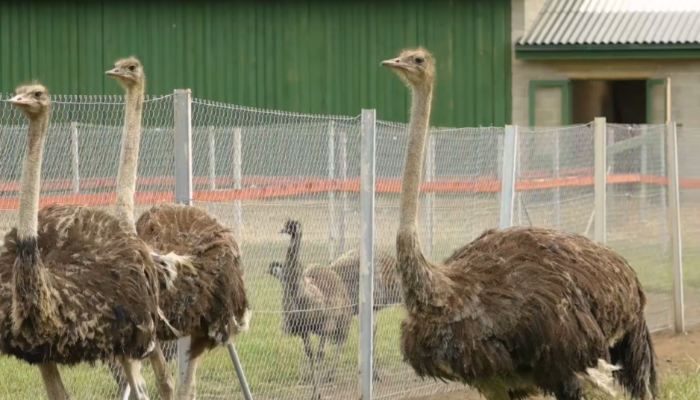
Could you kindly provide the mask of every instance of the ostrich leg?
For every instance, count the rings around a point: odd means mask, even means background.
[[[206,349],[206,345],[203,341],[191,336],[190,348],[188,356],[188,359],[186,375],[183,384],[177,388],[177,400],[194,400],[195,396],[195,389],[196,371],[202,356]]]
[[[298,384],[303,385],[312,382],[313,378],[314,362],[314,354],[309,336],[308,334],[302,334],[302,339],[304,351],[308,361],[306,367],[306,371],[302,371]]]
[[[153,369],[160,395],[163,400],[174,400],[174,391],[172,382],[168,367],[167,361],[164,355],[160,342],[157,342],[154,350],[149,357]]]
[[[131,390],[129,397],[130,399],[149,400],[146,391],[145,382],[141,375],[141,362],[121,356],[117,359],[122,366]]]
[[[64,387],[56,364],[52,363],[43,363],[38,365],[44,385],[46,389],[49,400],[69,400],[69,397]]]
[[[311,400],[321,400],[320,388],[324,370],[324,356],[326,337],[322,335],[319,338],[318,346],[315,357],[314,365],[312,369],[312,373],[313,389],[312,393]]]

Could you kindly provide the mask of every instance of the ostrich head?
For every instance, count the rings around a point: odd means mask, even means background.
[[[15,96],[8,100],[7,101],[17,106],[24,115],[30,119],[34,119],[41,115],[46,113],[50,107],[51,103],[49,97],[49,93],[47,88],[38,82],[34,82],[18,86],[15,90]]]
[[[105,72],[105,74],[116,79],[120,85],[126,89],[128,89],[138,85],[143,85],[145,79],[145,75],[141,63],[136,57],[130,56],[130,57],[119,59],[114,64],[114,68]]]
[[[283,265],[281,262],[275,261],[269,264],[268,270],[267,273],[278,279],[282,276],[283,269]]]
[[[398,57],[382,61],[380,65],[392,68],[406,84],[412,87],[421,86],[431,83],[434,79],[435,75],[435,62],[433,57],[428,51],[421,47],[417,47],[419,48],[403,50]]]
[[[285,233],[291,235],[295,235],[300,233],[301,231],[301,224],[299,221],[288,219],[280,232],[281,233]]]

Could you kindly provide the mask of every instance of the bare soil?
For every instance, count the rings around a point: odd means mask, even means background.
[[[700,327],[696,327],[682,335],[676,335],[671,331],[666,331],[654,334],[654,343],[658,359],[659,368],[662,375],[670,371],[686,371],[692,369],[697,368],[700,363]],[[483,400],[483,398],[475,392],[471,390],[464,390],[455,392],[443,393],[421,397],[404,398],[404,400]],[[546,398],[535,398],[538,400]]]

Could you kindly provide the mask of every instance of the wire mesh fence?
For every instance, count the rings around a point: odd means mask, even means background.
[[[191,129],[193,204],[212,213],[235,234],[241,249],[245,272],[244,281],[254,315],[249,332],[234,338],[254,399],[309,399],[316,386],[324,399],[351,397],[358,393],[358,323],[360,219],[359,191],[361,118],[286,113],[193,99]],[[654,330],[671,327],[672,305],[664,126],[629,126],[608,124],[607,243],[629,259],[649,293],[648,320]],[[420,235],[428,258],[437,261],[499,223],[505,128],[432,128],[427,141],[419,216]],[[513,225],[550,227],[594,237],[594,132],[591,124],[552,128],[520,128],[518,133]],[[92,205],[112,210],[123,124],[123,97],[53,96],[52,121],[46,140],[42,178],[42,205],[58,202]],[[374,398],[395,399],[457,389],[462,386],[422,380],[403,362],[399,346],[400,322],[404,315],[395,257],[395,238],[398,221],[400,181],[407,142],[406,124],[378,121],[376,140],[375,279]],[[174,201],[175,176],[173,96],[147,98],[144,109],[136,200],[136,217],[153,204]],[[26,145],[26,120],[8,103],[0,102],[0,228],[6,232],[16,223],[21,161]],[[690,150],[700,142],[700,130],[679,130],[683,248],[686,265],[693,265],[700,256],[697,237],[700,233],[700,170],[690,160]],[[67,388],[75,399],[118,399],[124,383],[118,371],[102,364],[61,369]],[[197,399],[243,399],[227,350],[220,348],[207,353],[197,375]],[[45,399],[36,369],[5,356],[0,359],[0,399]],[[687,323],[700,323],[697,274],[688,267],[685,281]],[[178,369],[176,342],[163,343],[172,373]],[[149,365],[144,366],[150,399],[159,399]]]

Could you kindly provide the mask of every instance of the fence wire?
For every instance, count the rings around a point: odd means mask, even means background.
[[[323,377],[316,386],[324,399],[355,397],[358,392],[358,314],[360,220],[359,187],[361,125],[359,117],[292,114],[192,99],[192,176],[194,205],[212,212],[223,224],[233,230],[242,250],[246,289],[254,314],[250,331],[234,338],[254,399],[309,399],[314,389],[313,374]],[[666,174],[665,126],[631,126],[608,124],[607,243],[626,257],[638,272],[650,299],[647,313],[652,330],[665,329],[672,324],[671,276],[666,185],[661,181]],[[427,141],[419,213],[419,230],[428,259],[438,261],[499,222],[504,128],[432,128]],[[594,144],[592,124],[552,128],[519,128],[513,224],[550,227],[594,237]],[[42,178],[42,205],[57,202],[89,204],[112,210],[123,123],[123,97],[53,96],[52,122],[46,140]],[[407,142],[407,124],[377,121],[375,228],[375,365],[374,399],[397,399],[465,388],[421,379],[402,361],[399,344],[400,322],[404,314],[395,263],[395,238],[398,222],[400,184]],[[145,103],[138,175],[136,217],[156,202],[173,201],[174,181],[173,96],[149,97]],[[700,279],[693,266],[700,257],[697,240],[700,235],[700,169],[690,156],[700,143],[700,130],[679,129],[679,154],[687,324],[700,323]],[[22,157],[26,146],[26,120],[10,104],[0,102],[0,195],[0,228],[5,232],[15,225]],[[215,349],[205,355],[197,376],[197,399],[243,399],[227,350]],[[123,380],[104,364],[60,369],[67,387],[74,399],[117,399]],[[0,358],[0,399],[29,399],[46,398],[36,369],[10,358]],[[310,363],[305,346],[306,336],[313,350],[325,341],[322,362]],[[176,342],[163,343],[172,372],[177,371]],[[147,361],[143,366],[151,399],[159,399]],[[291,245],[298,258],[286,259]],[[634,138],[640,145],[626,146]],[[290,229],[289,220],[299,222]]]
[[[53,95],[50,126],[45,139],[42,174],[41,201],[42,206],[58,202],[62,203],[87,204],[113,211],[120,148],[123,129],[124,105],[122,96],[69,96]],[[148,97],[144,104],[138,184],[137,182],[136,217],[152,204],[143,200],[150,193],[160,194],[161,201],[172,201],[173,181],[173,107],[172,96]],[[16,225],[22,159],[27,147],[27,119],[18,112],[17,108],[6,102],[0,102],[0,156],[3,161],[0,165],[0,231],[6,232]],[[119,367],[99,363],[95,366],[59,367],[63,380],[70,395],[76,399],[117,399],[126,382]],[[0,399],[46,399],[44,387],[35,383],[40,382],[38,369],[4,356],[0,361]],[[152,372],[146,361],[144,365],[144,374],[151,398],[157,398]],[[165,343],[165,352],[173,359],[174,344]],[[171,369],[177,365],[173,361]]]

